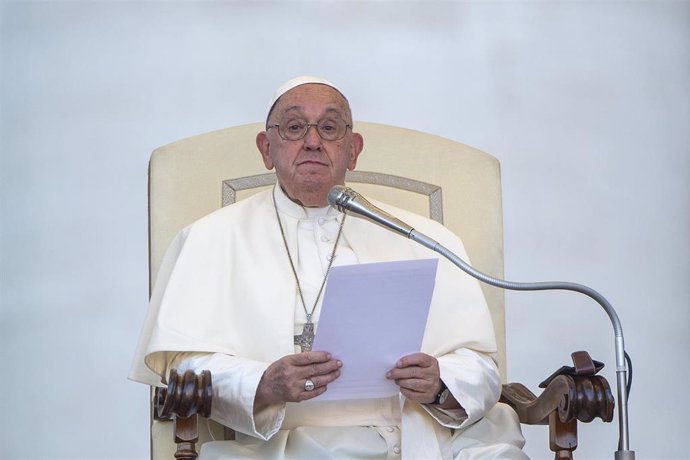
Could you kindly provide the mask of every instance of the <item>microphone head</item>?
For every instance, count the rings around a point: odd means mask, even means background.
[[[331,188],[328,195],[328,202],[339,211],[343,213],[367,219],[377,224],[394,231],[400,233],[409,238],[411,233],[414,229],[409,225],[371,204],[367,200],[352,189],[342,185],[336,185]]]
[[[357,194],[353,190],[343,185],[335,185],[330,189],[328,196],[328,203],[337,209],[342,212],[345,212],[344,205]]]

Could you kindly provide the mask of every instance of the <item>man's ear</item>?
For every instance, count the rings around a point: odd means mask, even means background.
[[[263,162],[267,170],[271,170],[275,167],[270,157],[269,153],[269,149],[270,143],[268,139],[268,135],[266,131],[262,131],[256,135],[256,144],[259,151],[262,157]]]
[[[353,133],[353,136],[351,145],[351,149],[350,160],[348,164],[348,170],[352,171],[355,169],[358,158],[363,149],[364,143],[363,137],[358,133]]]

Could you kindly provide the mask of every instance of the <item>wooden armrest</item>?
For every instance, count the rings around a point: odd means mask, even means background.
[[[538,397],[523,385],[518,383],[510,383],[503,386],[500,401],[510,405],[518,415],[520,422],[531,425],[549,424],[550,446],[557,459],[572,459],[572,452],[577,448],[577,421],[588,423],[597,417],[606,422],[612,422],[615,402],[609,385],[604,377],[595,375],[604,365],[592,360],[587,352],[581,351],[572,354],[574,367],[563,367],[549,377],[542,385],[545,389]]]
[[[163,388],[155,388],[154,418],[173,421],[174,440],[177,445],[176,459],[183,460],[193,460],[198,457],[194,446],[198,441],[198,415],[209,417],[211,412],[212,402],[212,380],[210,371],[204,371],[200,374],[196,374],[190,369],[180,376],[174,368],[170,373],[167,389]]]
[[[186,418],[196,414],[206,417],[210,416],[212,404],[212,379],[210,371],[206,370],[199,375],[190,370],[179,376],[177,369],[172,369],[169,376],[167,389],[156,388],[155,414],[158,419],[171,419],[175,416]]]

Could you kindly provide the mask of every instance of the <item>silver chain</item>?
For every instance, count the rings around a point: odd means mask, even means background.
[[[296,282],[297,288],[306,317],[307,323],[311,323],[313,314],[320,298],[335,257],[337,246],[342,233],[345,217],[345,213],[342,217],[337,235],[329,261],[329,263],[318,293],[310,313],[307,309],[303,295],[298,275],[290,252],[285,234],[279,214],[275,198],[275,190],[273,196],[273,202],[276,215],[281,234],[286,251],[294,277]]]

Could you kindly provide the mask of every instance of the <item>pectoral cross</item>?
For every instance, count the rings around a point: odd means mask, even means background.
[[[294,336],[294,344],[300,346],[302,352],[311,351],[315,335],[314,332],[314,325],[309,319],[304,325],[302,333]]]

